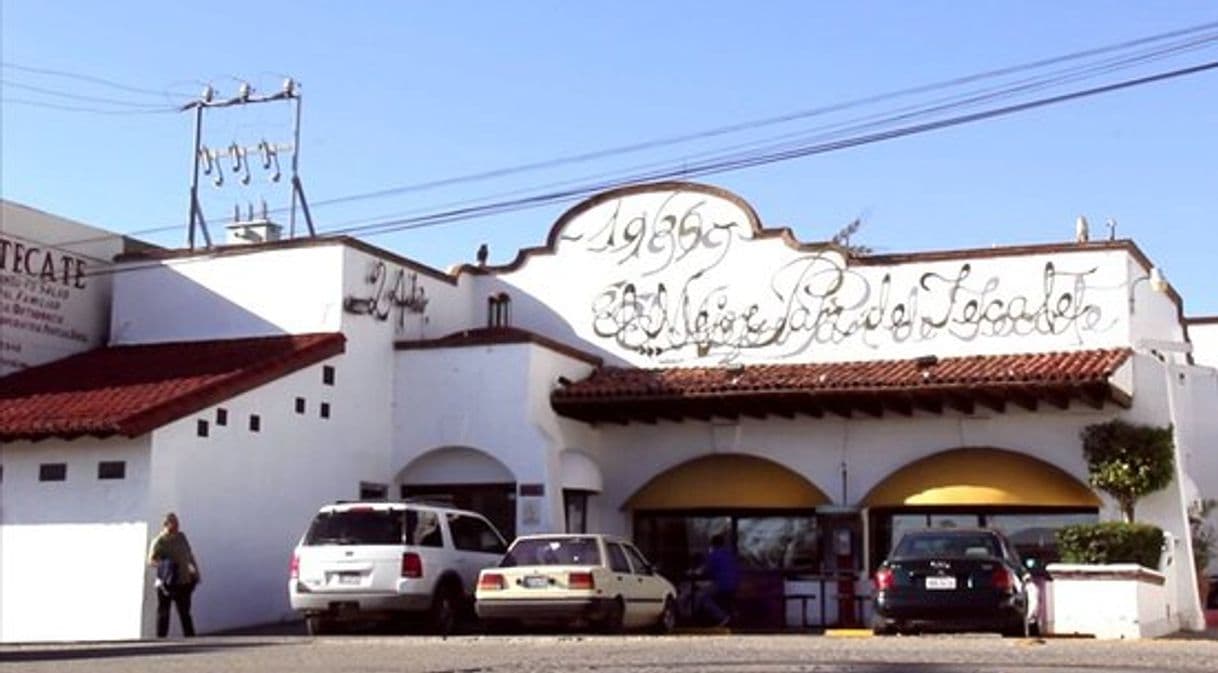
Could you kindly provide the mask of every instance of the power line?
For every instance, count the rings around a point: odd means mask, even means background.
[[[1094,63],[1085,63],[971,93],[967,92],[934,100],[935,107],[922,104],[903,107],[896,110],[816,128],[794,131],[771,137],[691,154],[688,159],[718,155],[725,150],[760,149],[782,141],[799,138],[806,140],[823,139],[825,131],[836,128],[843,132],[864,130],[903,120],[914,119],[935,112],[945,112],[957,107],[966,107],[1064,84],[1201,48],[1218,40],[1218,33],[1208,31],[1218,27],[1218,21],[1173,31],[984,72],[797,112],[719,127],[707,130],[519,165],[318,201],[312,204],[313,208],[419,191],[551,168],[728,134],[792,121],[919,93],[952,87],[1103,54],[1110,54],[1183,36],[1190,37],[1129,54],[1119,54]],[[667,160],[625,170],[638,170],[669,165]],[[287,208],[274,208],[269,213],[284,213]],[[867,125],[858,122],[875,119]],[[556,184],[571,184],[569,179]]]
[[[498,212],[503,208],[532,207],[600,191],[620,184],[685,177],[695,177],[721,173],[869,144],[965,124],[1175,78],[1191,75],[1218,68],[1218,60],[1203,64],[1036,100],[930,122],[819,144],[793,147],[785,150],[743,156],[630,177],[624,180],[581,187],[504,202],[459,209],[397,221],[390,221],[326,233],[353,235],[381,234],[444,223],[454,218],[460,219]]]
[[[168,92],[163,90],[159,91],[131,86],[96,76],[62,70],[40,67],[27,66],[11,62],[0,62],[0,67],[11,69],[34,74],[39,74],[76,80],[109,87],[129,92],[164,97]],[[178,93],[178,97],[187,98]]]
[[[175,109],[162,105],[76,94],[60,90],[40,87],[4,79],[0,79],[0,86],[9,87],[74,100],[129,107],[143,108],[147,109],[151,108],[160,111],[171,111]]]
[[[174,113],[178,111],[172,108],[154,109],[137,109],[119,110],[59,104],[19,98],[4,97],[0,102],[4,104],[12,104],[74,112],[80,112],[107,115],[126,115]]]
[[[582,163],[612,156],[665,147],[808,118],[921,93],[929,92],[1107,53],[1217,28],[1218,22],[1211,22],[1186,28],[1118,43],[937,82],[780,115],[741,122],[697,132],[677,135],[540,161],[425,182],[388,188],[318,201],[312,205],[318,207],[419,191],[469,182],[473,182],[576,163]]]
[[[1119,82],[945,119],[818,144],[792,147],[783,151],[776,151],[711,162],[617,180],[578,186],[567,189],[532,195],[516,199],[460,208],[413,217],[326,232],[326,236],[369,236],[441,225],[452,222],[529,209],[566,201],[636,182],[695,177],[722,173],[870,144],[966,124],[1144,85],[1197,74],[1218,68],[1218,60]],[[114,274],[158,266],[159,262],[101,270],[92,275]]]
[[[847,133],[856,133],[976,105],[1056,86],[1197,49],[1218,40],[1218,33],[1206,32],[1218,27],[1218,21],[1068,54],[807,110],[724,126],[704,131],[477,173],[315,202],[314,207],[480,180],[583,161],[774,124],[928,91],[945,88],[1102,54],[1109,54],[1182,36],[1190,37],[1129,54],[1122,53],[1094,63],[1085,63],[979,90],[939,98],[928,102],[810,129],[804,129],[686,155],[683,160],[723,160],[745,156],[744,152],[783,151],[793,142],[826,142]],[[616,175],[620,181],[639,181],[639,176],[672,175],[672,160],[666,159],[633,167],[450,203],[439,207],[468,205],[553,187],[563,187],[589,180],[602,184],[616,184],[610,178]],[[157,233],[179,228],[179,223],[131,232],[127,235]],[[397,215],[380,216],[343,224],[354,224],[382,218],[395,221],[402,216],[426,211],[426,207]],[[287,208],[276,208],[268,212],[283,212]],[[115,111],[86,110],[111,114]]]
[[[829,125],[688,155],[683,158],[684,165],[694,159],[713,160],[724,160],[742,155],[745,150],[754,152],[783,150],[793,143],[827,142],[844,136],[882,128],[897,122],[905,122],[1004,99],[1020,94],[1048,88],[1117,70],[1134,62],[1144,62],[1196,48],[1196,44],[1191,43],[1135,56],[1123,57],[1052,74],[1047,78],[1029,78],[1016,82],[1019,86],[987,89],[938,99],[924,104],[903,107],[893,111]],[[531,188],[513,190],[475,199],[452,202],[439,207],[468,205],[543,189],[563,187],[593,180],[600,184],[609,184],[612,177],[627,182],[657,175],[672,176],[673,160],[664,159],[621,170],[553,182]],[[416,209],[405,214],[381,216],[392,219],[428,210]],[[338,226],[362,223],[377,218],[364,218]],[[1216,36],[1209,36],[1204,40],[1212,41]]]

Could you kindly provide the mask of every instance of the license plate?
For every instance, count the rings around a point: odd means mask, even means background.
[[[544,588],[549,586],[549,578],[545,576],[527,576],[523,578],[523,586],[526,588]]]
[[[956,578],[953,576],[929,576],[925,578],[925,588],[928,590],[952,590],[956,589]]]
[[[358,573],[340,573],[338,576],[338,583],[342,585],[358,585],[361,581],[361,575]]]

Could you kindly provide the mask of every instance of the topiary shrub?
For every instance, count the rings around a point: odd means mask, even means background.
[[[1104,522],[1106,523],[1070,525],[1058,530],[1055,537],[1064,563],[1090,564],[1136,563],[1148,568],[1157,569],[1163,544],[1163,531],[1154,525],[1120,522]]]
[[[1088,465],[1091,485],[1108,493],[1117,501],[1126,522],[1134,522],[1134,507],[1137,500],[1143,496],[1166,487],[1174,477],[1174,446],[1171,426],[1163,427],[1130,424],[1118,419],[1104,423],[1087,426],[1082,432],[1083,451]]]

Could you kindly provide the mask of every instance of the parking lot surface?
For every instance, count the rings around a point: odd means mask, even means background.
[[[551,636],[466,636],[447,639],[411,636],[357,636],[314,638],[298,636],[230,636],[171,641],[0,647],[0,671],[67,671],[157,673],[217,671],[351,672],[494,673],[582,671],[600,673],[652,672],[775,673],[997,673],[1008,670],[1035,673],[1218,671],[1218,640],[1173,640],[1122,642],[1079,640],[1037,641],[980,636],[934,636],[887,638],[839,638],[806,635],[618,636],[555,635]]]

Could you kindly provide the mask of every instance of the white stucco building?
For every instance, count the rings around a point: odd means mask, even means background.
[[[1004,529],[1027,555],[1055,559],[1052,530],[1068,523],[1118,517],[1112,501],[1088,487],[1079,434],[1087,425],[1116,418],[1175,427],[1179,469],[1173,485],[1140,501],[1138,516],[1172,534],[1164,565],[1171,628],[1199,628],[1201,621],[1185,511],[1192,499],[1218,496],[1218,320],[1184,317],[1182,298],[1152,278],[1152,262],[1130,241],[1035,245],[857,257],[830,245],[797,242],[788,230],[765,228],[747,202],[714,187],[666,182],[620,189],[593,197],[563,214],[542,247],[526,249],[505,266],[462,266],[447,274],[350,238],[301,239],[200,250],[127,252],[116,261],[107,344],[0,379],[0,641],[127,638],[151,634],[153,599],[142,557],[164,511],[179,512],[205,577],[195,599],[196,625],[205,632],[289,618],[285,583],[291,548],[320,503],[343,498],[425,496],[480,510],[509,534],[555,530],[595,530],[629,535],[671,575],[683,573],[714,531],[731,535],[749,572],[742,596],[746,620],[771,626],[857,623],[866,617],[867,577],[901,530],[922,525],[988,525]]]

